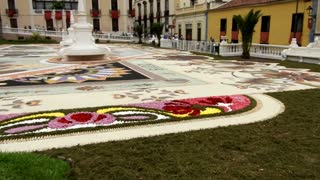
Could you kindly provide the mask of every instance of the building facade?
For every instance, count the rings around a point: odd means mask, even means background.
[[[142,25],[143,28],[145,33],[153,33],[150,27],[154,23],[164,23],[164,28],[163,33],[166,34],[174,34],[175,30],[175,2],[179,0],[136,0],[135,3],[136,19],[136,23],[140,25]]]
[[[222,37],[226,37],[229,42],[236,42],[240,41],[240,34],[236,23],[233,19],[233,15],[245,15],[252,9],[257,10],[261,10],[262,16],[256,26],[253,38],[253,43],[257,43],[281,45],[289,45],[293,37],[296,36],[299,45],[305,46],[309,43],[310,27],[308,23],[309,16],[306,9],[311,5],[312,1],[310,0],[255,0],[249,1],[237,0],[233,0],[215,9],[209,10],[208,15],[208,36],[220,41]],[[295,12],[297,7],[297,13]]]
[[[58,8],[54,9],[52,8],[58,0],[0,0],[1,5],[0,10],[2,21],[2,25],[7,27],[18,28],[53,30],[66,30],[70,25],[70,18],[71,10],[77,10],[78,0],[60,0],[64,5],[63,9]],[[110,32],[133,32],[133,24],[135,15],[133,5],[133,0],[86,0],[86,9],[88,22],[93,24],[95,31]]]
[[[209,9],[213,9],[216,8],[229,1],[230,0],[181,0],[176,3],[176,23],[177,25],[176,34],[183,39],[188,40],[190,40],[203,41],[208,39],[207,36],[208,18],[207,13]]]

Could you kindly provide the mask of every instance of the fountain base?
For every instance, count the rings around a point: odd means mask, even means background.
[[[67,56],[66,58],[58,57],[52,58],[47,61],[50,63],[69,64],[96,64],[105,63],[103,64],[119,61],[122,59],[119,57],[114,56],[98,55],[92,55],[90,56]]]

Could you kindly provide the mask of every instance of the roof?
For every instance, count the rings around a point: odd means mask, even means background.
[[[271,3],[285,1],[283,0],[231,0],[231,1],[215,9],[224,9],[236,7],[242,6],[255,5],[263,4],[267,4]]]

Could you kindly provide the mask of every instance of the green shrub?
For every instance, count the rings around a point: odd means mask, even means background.
[[[42,38],[41,35],[37,32],[33,32],[31,38],[30,36],[30,40],[36,41],[43,40],[43,36]]]

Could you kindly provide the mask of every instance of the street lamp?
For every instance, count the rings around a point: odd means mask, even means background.
[[[310,16],[313,16],[313,9],[310,4],[307,9],[305,10],[307,10],[307,14]]]

